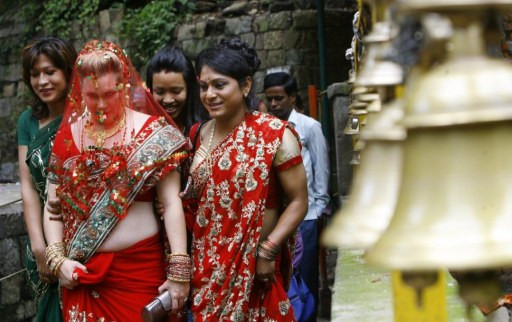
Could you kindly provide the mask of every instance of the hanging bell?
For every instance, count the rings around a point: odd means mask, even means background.
[[[381,102],[380,100],[376,100],[371,102],[370,102],[367,107],[368,114],[369,113],[377,113],[381,111]]]
[[[367,56],[356,81],[356,85],[367,86],[377,86],[381,84],[389,86],[400,84],[403,82],[403,71],[400,65],[391,61],[383,60],[379,57],[383,55],[380,48],[376,48],[375,45],[369,45]]]
[[[361,94],[371,93],[375,93],[374,89],[370,87],[360,86],[354,86],[351,92],[350,93],[351,96],[357,96]]]
[[[374,10],[376,17],[376,22],[371,32],[362,40],[366,47],[366,56],[364,57],[363,64],[357,76],[356,83],[357,86],[389,86],[401,84],[403,80],[403,71],[400,65],[386,59],[386,55],[391,45],[391,41],[396,35],[397,31],[395,26],[390,17],[390,8],[393,1],[387,0],[374,0]]]
[[[357,100],[364,103],[368,104],[374,101],[376,101],[380,100],[379,94],[377,93],[365,93],[357,96]]]
[[[346,126],[343,132],[346,135],[354,135],[359,133],[359,120],[355,115],[349,114],[347,121]]]
[[[366,254],[366,259],[369,263],[392,269],[411,271],[435,270],[441,268],[460,270],[489,268],[510,265],[512,261],[512,248],[506,246],[512,243],[512,150],[507,148],[512,139],[512,90],[512,68],[509,64],[486,57],[484,53],[481,18],[488,5],[512,4],[510,0],[492,1],[461,0],[449,2],[437,0],[422,1],[412,0],[408,4],[424,7],[433,3],[442,12],[444,2],[454,28],[449,59],[417,79],[405,104],[405,116],[402,123],[407,129],[407,138],[404,143],[404,163],[401,187],[396,209],[389,227],[379,240]],[[452,10],[455,5],[460,10]]]
[[[368,113],[366,109],[366,108],[361,108],[357,109],[353,109],[349,112],[353,115],[358,118],[360,127],[362,127],[366,125],[366,116]],[[366,104],[365,104],[365,107],[368,105]]]
[[[355,150],[353,152],[352,158],[350,162],[351,165],[355,166],[359,166],[361,159],[361,151]]]
[[[349,77],[347,81],[348,84],[354,84],[356,81],[356,74],[354,70],[350,70],[349,73]]]
[[[401,141],[405,139],[405,129],[396,123],[403,117],[403,110],[400,102],[396,101],[385,106],[381,113],[368,116],[368,124],[360,134],[361,142],[365,142],[365,146],[358,161],[353,159],[354,163],[360,162],[351,190],[350,197],[347,203],[336,215],[331,226],[328,227],[322,237],[322,242],[326,245],[335,247],[356,248],[365,249],[373,245],[387,227],[394,211],[400,185],[402,162],[402,152]]]
[[[489,9],[498,9],[504,11],[508,11],[512,10],[510,0],[453,0],[449,1],[443,0],[402,0],[400,3],[400,10],[404,12],[420,13],[425,12],[441,12],[448,13],[458,11],[464,11],[468,12],[471,10],[475,11]]]

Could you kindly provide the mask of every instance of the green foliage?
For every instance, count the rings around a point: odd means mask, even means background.
[[[135,65],[140,68],[154,53],[165,45],[171,42],[174,29],[180,23],[195,9],[192,1],[184,0],[55,0],[25,0],[19,11],[19,19],[28,23],[23,43],[26,43],[38,35],[54,35],[69,39],[78,39],[87,40],[101,36],[95,33],[97,26],[97,15],[99,10],[111,7],[125,6],[125,12],[120,29],[115,31],[121,40],[130,45],[127,49]],[[79,28],[73,28],[73,23],[78,24]],[[73,31],[81,33],[72,35]],[[6,53],[0,52],[0,56]]]
[[[32,36],[39,34],[54,35],[70,39],[73,19],[83,27],[81,29],[82,37],[84,32],[90,32],[90,20],[98,11],[100,0],[48,0],[44,1],[36,0],[28,0],[24,2],[21,12],[21,18],[29,24],[27,32]]]
[[[121,34],[121,38],[133,45],[127,49],[135,66],[140,67],[145,64],[150,57],[165,45],[171,42],[174,29],[194,8],[193,4],[189,1],[185,0],[153,0],[141,8],[128,10],[122,23]]]
[[[100,37],[98,33],[98,11],[108,8],[124,7],[124,16],[119,28],[113,31],[128,46],[127,50],[135,66],[141,68],[152,55],[166,44],[171,43],[174,29],[194,11],[194,5],[192,1],[184,0],[44,0],[24,0],[18,7],[16,20],[26,24],[26,29],[20,41],[12,42],[0,47],[0,58],[5,59],[11,52],[19,52],[24,45],[41,35],[51,35],[73,40],[77,39],[86,41],[90,39]]]

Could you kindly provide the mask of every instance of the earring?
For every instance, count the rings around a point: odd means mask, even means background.
[[[84,114],[88,116],[89,114],[88,108],[84,99],[82,99],[81,103],[81,107]]]

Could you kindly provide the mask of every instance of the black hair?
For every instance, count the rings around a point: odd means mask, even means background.
[[[151,92],[153,92],[153,74],[164,71],[169,72],[181,73],[186,83],[187,89],[187,96],[183,113],[184,113],[183,118],[186,134],[190,130],[191,126],[197,122],[207,119],[207,113],[200,103],[198,87],[195,70],[190,60],[188,59],[180,48],[173,46],[167,45],[153,56],[148,65],[146,73],[146,83]]]
[[[221,74],[226,75],[237,80],[238,85],[243,86],[248,76],[254,79],[254,75],[258,70],[260,65],[260,61],[254,48],[245,42],[237,38],[230,39],[222,39],[216,47],[203,50],[198,56],[196,60],[196,67],[199,74],[202,68],[206,65]],[[253,85],[245,99],[247,106],[250,110],[256,110],[257,108],[254,91],[254,80]]]
[[[288,96],[297,95],[297,84],[293,76],[285,72],[274,72],[276,73],[271,73],[265,76],[263,86],[264,90],[271,87],[279,86],[283,86],[285,91]]]
[[[40,55],[43,54],[48,57],[55,67],[63,71],[68,85],[71,77],[73,66],[77,56],[77,52],[71,43],[59,37],[41,37],[34,42],[28,45],[23,49],[22,70],[22,77],[23,81],[35,96],[31,105],[33,110],[32,115],[39,120],[48,117],[49,113],[48,106],[40,100],[40,99],[36,94],[31,84],[30,79],[31,77],[30,72]]]

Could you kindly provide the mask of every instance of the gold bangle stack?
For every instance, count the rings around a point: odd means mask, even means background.
[[[45,253],[46,257],[46,263],[52,274],[56,276],[58,275],[58,271],[60,267],[66,259],[65,252],[65,242],[54,242],[46,247]]]
[[[171,281],[178,282],[190,282],[192,275],[192,262],[190,256],[187,254],[177,253],[173,253],[168,256],[168,262],[169,262],[167,275],[167,279]]]
[[[259,257],[270,261],[274,261],[276,257],[280,250],[280,247],[270,240],[266,239],[258,244],[257,255]]]

